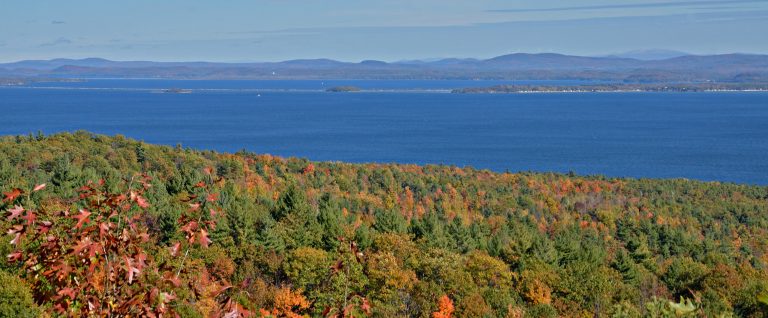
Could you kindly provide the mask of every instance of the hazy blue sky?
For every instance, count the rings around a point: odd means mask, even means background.
[[[583,55],[601,55],[640,49],[670,49],[702,54],[734,52],[768,53],[768,0],[523,0],[511,1],[489,0],[202,0],[142,0],[120,1],[90,0],[0,0],[0,61],[62,57],[102,57],[120,60],[152,60],[265,61],[323,57],[351,61],[374,59],[390,61],[405,59],[451,57],[488,57],[514,52],[554,52]]]

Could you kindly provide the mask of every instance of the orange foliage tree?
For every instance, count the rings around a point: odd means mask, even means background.
[[[455,309],[453,302],[447,295],[443,295],[439,300],[438,305],[438,310],[432,313],[432,318],[451,318]]]
[[[309,309],[310,304],[302,294],[300,291],[293,291],[287,287],[281,287],[276,293],[274,297],[274,307],[271,311],[261,310],[261,315],[265,317],[277,317],[296,318],[305,317],[300,313]]]

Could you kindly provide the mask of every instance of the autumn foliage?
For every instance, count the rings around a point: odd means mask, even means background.
[[[66,316],[123,317],[139,316],[156,317],[176,317],[171,304],[177,297],[174,290],[183,287],[180,279],[190,247],[196,243],[205,248],[209,245],[208,231],[215,226],[215,194],[207,194],[202,201],[193,195],[189,199],[190,210],[179,219],[186,240],[169,246],[171,258],[180,258],[178,265],[170,260],[159,260],[151,256],[152,245],[142,211],[150,206],[143,196],[145,191],[151,187],[149,176],[142,175],[131,178],[124,193],[110,193],[102,180],[79,187],[77,196],[48,206],[34,200],[34,193],[45,189],[44,183],[26,192],[20,189],[14,189],[5,194],[4,203],[9,206],[7,219],[10,227],[6,232],[14,237],[11,242],[15,249],[8,255],[8,261],[20,265],[24,271],[24,277],[32,283],[33,295],[39,303],[49,304],[55,313]],[[232,317],[248,313],[224,297],[216,310]],[[207,207],[211,214],[204,217],[201,207]],[[216,292],[215,298],[229,287]],[[207,189],[203,181],[198,187]]]
[[[445,166],[318,162],[242,152],[231,154],[151,145],[130,139],[81,133],[55,135],[0,137],[0,228],[3,232],[0,250],[9,262],[0,262],[0,273],[14,286],[0,286],[0,295],[21,295],[10,301],[0,300],[0,311],[33,303],[28,312],[55,317],[416,317],[662,317],[674,313],[703,317],[762,317],[768,313],[768,226],[768,187],[683,180],[628,179],[543,173],[504,173]]]
[[[432,318],[452,318],[454,311],[454,306],[452,301],[447,295],[443,295],[439,300],[438,305],[438,310],[432,314]]]
[[[275,295],[274,303],[274,307],[271,311],[263,310],[260,313],[265,316],[276,317],[297,318],[302,317],[302,313],[309,309],[310,304],[300,292],[295,292],[284,286],[283,288],[279,289]]]
[[[19,201],[21,190],[15,189],[16,195],[8,195],[5,201],[13,206],[7,219],[13,223],[7,233],[15,236],[11,242],[16,249],[8,256],[8,261],[22,264],[27,278],[32,280],[34,295],[39,302],[51,304],[56,313],[72,316],[112,316],[147,315],[161,317],[169,313],[168,303],[174,299],[173,295],[157,287],[150,287],[144,284],[147,269],[154,267],[144,248],[149,239],[146,229],[140,222],[140,214],[134,213],[137,209],[147,208],[148,204],[141,194],[148,184],[142,179],[137,182],[140,186],[125,193],[113,194],[102,190],[103,183],[89,184],[80,188],[78,197],[67,201],[62,209],[50,210],[42,206],[37,209],[25,208]],[[42,191],[43,185],[34,188],[30,192]],[[28,195],[26,202],[32,204]]]

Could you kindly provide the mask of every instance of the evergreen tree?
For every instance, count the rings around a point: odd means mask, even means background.
[[[616,255],[614,260],[611,266],[620,273],[624,282],[630,285],[635,286],[639,283],[639,272],[637,266],[634,261],[625,250],[621,249]]]
[[[408,227],[407,220],[397,211],[389,209],[378,209],[374,215],[376,220],[373,227],[378,231],[384,233],[405,233]]]

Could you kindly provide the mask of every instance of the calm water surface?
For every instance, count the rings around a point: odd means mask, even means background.
[[[677,177],[768,185],[768,93],[575,93],[496,95],[466,95],[426,92],[324,93],[322,87],[353,84],[368,89],[447,89],[470,86],[484,86],[507,82],[450,81],[240,81],[220,82],[198,81],[127,81],[123,80],[80,83],[44,83],[35,88],[0,88],[1,135],[24,134],[41,130],[46,133],[83,129],[102,134],[121,134],[147,142],[232,152],[243,149],[261,153],[353,162],[439,163],[504,171],[551,171],[638,177]],[[156,90],[170,87],[193,88],[191,94],[161,94]],[[299,89],[304,91],[277,91],[273,89]]]

